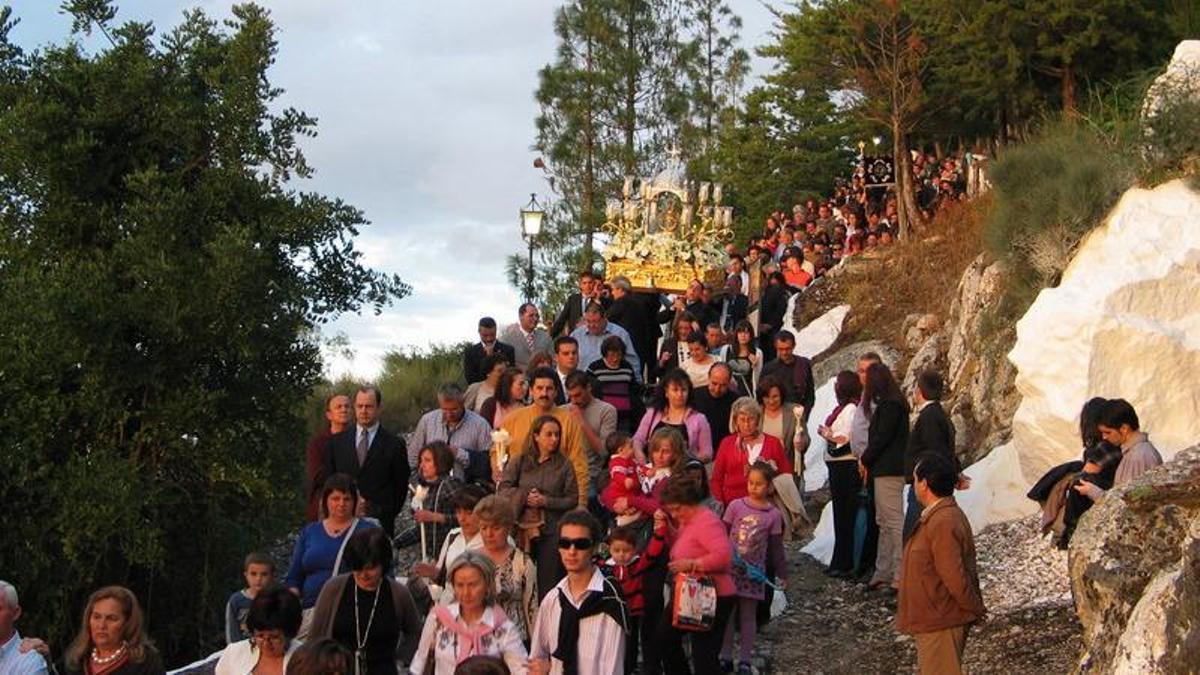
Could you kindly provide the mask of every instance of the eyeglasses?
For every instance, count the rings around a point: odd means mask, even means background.
[[[252,637],[252,642],[255,646],[266,644],[270,644],[276,646],[280,646],[284,644],[285,638],[282,634],[276,633],[255,633]]]
[[[592,538],[570,538],[560,537],[558,541],[558,548],[561,550],[567,550],[571,548],[578,550],[591,550],[595,544]]]

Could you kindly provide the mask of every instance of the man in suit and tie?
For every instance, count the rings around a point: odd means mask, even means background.
[[[518,322],[507,327],[501,335],[502,342],[512,347],[515,355],[515,365],[523,370],[527,369],[529,361],[534,353],[543,352],[549,354],[553,351],[553,340],[546,329],[538,325],[541,316],[535,304],[527,302],[520,306],[518,314]]]
[[[658,325],[651,326],[651,321],[646,311],[646,304],[633,293],[631,282],[625,276],[616,276],[612,281],[613,302],[609,306],[606,312],[608,321],[625,328],[630,337],[637,355],[642,364],[653,361],[655,357],[655,346],[660,333],[651,337],[652,331]],[[581,363],[584,368],[591,364]],[[637,372],[642,375],[640,365]]]
[[[494,319],[490,317],[484,317],[479,320],[478,331],[480,342],[473,344],[466,348],[463,358],[464,375],[468,385],[484,380],[489,373],[483,372],[482,362],[485,358],[496,352],[503,354],[509,364],[515,363],[515,351],[513,346],[497,340],[497,325]]]
[[[724,289],[724,297],[716,303],[715,313],[719,316],[717,321],[722,331],[728,334],[733,334],[735,328],[738,323],[746,319],[748,312],[748,301],[741,288],[742,280],[739,275],[729,274]]]
[[[918,414],[909,434],[904,459],[904,479],[910,487],[913,483],[913,472],[917,458],[926,453],[931,453],[943,456],[961,473],[961,467],[955,453],[955,429],[940,402],[944,392],[944,378],[935,370],[925,370],[918,374],[914,397]],[[916,526],[922,510],[916,499],[916,491],[910,489],[903,531],[903,540],[906,541]],[[970,479],[960,478],[959,489],[965,488]]]
[[[405,501],[410,473],[405,444],[401,438],[382,428],[379,422],[379,415],[382,398],[379,388],[369,385],[359,388],[354,397],[355,424],[351,428],[331,436],[326,457],[326,474],[343,473],[355,478],[361,498],[366,501],[366,515],[377,518],[389,538],[393,536],[395,519]]]
[[[586,270],[580,274],[579,284],[580,292],[571,294],[551,326],[550,333],[551,337],[557,337],[570,334],[582,321],[584,311],[589,303],[593,301],[601,302],[599,291],[601,283],[600,279],[593,271]]]

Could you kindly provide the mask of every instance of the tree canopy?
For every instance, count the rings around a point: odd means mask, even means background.
[[[0,501],[19,517],[7,518],[0,539],[0,568],[21,590],[27,613],[21,629],[64,645],[88,592],[101,584],[124,583],[138,592],[159,645],[171,659],[195,655],[218,640],[221,608],[247,551],[274,545],[297,516],[305,399],[322,374],[316,328],[341,312],[380,307],[410,292],[401,279],[365,268],[352,239],[367,222],[363,213],[340,200],[296,189],[294,182],[312,174],[299,145],[316,133],[316,119],[279,103],[282,91],[269,83],[276,52],[275,30],[267,11],[254,5],[237,5],[223,26],[197,9],[161,37],[150,23],[115,23],[116,7],[103,0],[76,0],[63,4],[75,20],[74,31],[102,31],[102,48],[91,54],[75,39],[27,53],[8,39],[15,20],[9,8],[0,13],[0,221],[0,393],[7,403],[0,424]]]

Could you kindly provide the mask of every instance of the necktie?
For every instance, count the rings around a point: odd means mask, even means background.
[[[369,447],[369,435],[367,429],[362,429],[358,442],[356,450],[359,465],[360,469],[364,463]]]
[[[525,338],[529,351],[531,355],[535,352],[535,343],[533,330],[529,332],[525,334]]]

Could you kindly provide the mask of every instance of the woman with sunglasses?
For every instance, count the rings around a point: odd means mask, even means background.
[[[231,643],[223,652],[215,667],[215,675],[282,675],[288,666],[291,656],[301,643],[295,639],[301,622],[301,610],[299,598],[282,586],[276,586],[265,590],[254,598],[246,618],[246,626],[251,635],[249,639]]]

